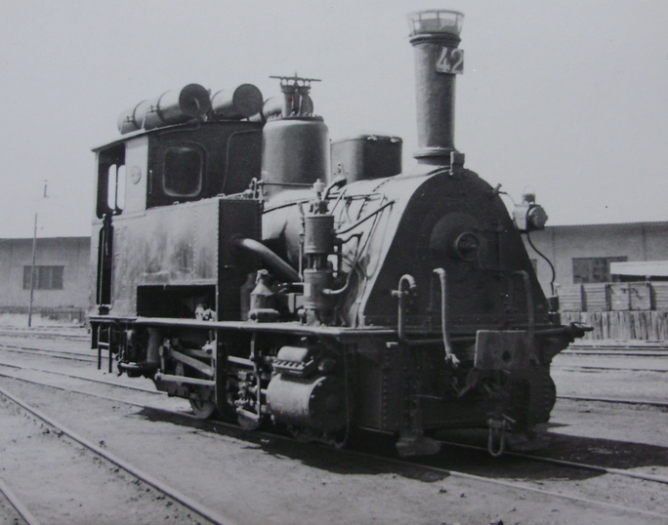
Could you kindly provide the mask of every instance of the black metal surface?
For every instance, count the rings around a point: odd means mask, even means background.
[[[234,414],[246,428],[257,428],[271,414],[275,420],[307,431],[310,439],[340,443],[349,434],[345,424],[398,434],[406,448],[416,450],[430,438],[424,433],[441,428],[491,427],[510,420],[513,431],[526,432],[548,419],[555,397],[549,373],[550,360],[585,329],[555,323],[518,231],[496,190],[463,165],[463,156],[454,149],[454,72],[444,72],[439,62],[459,45],[457,34],[440,32],[441,19],[429,12],[410,39],[416,53],[420,162],[410,173],[400,174],[400,141],[366,136],[333,147],[347,181],[324,187],[329,177],[327,128],[322,118],[313,116],[309,79],[280,77],[283,94],[280,116],[265,122],[222,121],[191,123],[133,135],[98,150],[98,187],[93,262],[97,267],[97,314],[90,318],[93,328],[105,327],[106,339],[93,341],[100,352],[103,346],[129,370],[132,362],[146,360],[148,333],[159,334],[161,362],[156,384],[190,400],[194,407],[215,404],[222,412]],[[127,160],[137,177],[127,191],[133,198],[127,210],[111,209],[105,190],[109,168]],[[302,368],[280,362],[279,350],[287,347],[308,348],[313,362]],[[458,23],[462,17],[456,13],[447,20]]]

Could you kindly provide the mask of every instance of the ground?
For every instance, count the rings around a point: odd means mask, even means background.
[[[56,390],[0,377],[0,385],[89,439],[240,524],[422,524],[426,525],[483,524],[595,524],[663,523],[662,520],[516,490],[407,467],[389,466],[315,445],[292,444],[239,431],[210,430],[173,417],[129,405]],[[132,481],[132,477],[34,420],[6,401],[0,403],[0,474],[44,524],[84,524],[196,523],[193,513],[161,497],[154,489]],[[558,401],[549,429],[554,441],[551,453],[572,455],[579,446],[584,459],[627,463],[625,468],[668,476],[668,413],[660,409],[634,408],[603,404]],[[444,465],[499,480],[521,481],[523,485],[666,513],[665,485],[533,464],[506,458],[494,461],[485,454],[445,449],[439,461]],[[559,391],[573,393],[584,389],[588,394],[613,389],[615,383],[640,395],[660,387],[663,376],[615,372],[611,375],[554,369]],[[117,396],[187,411],[186,402],[135,392],[113,392]],[[97,370],[93,364],[49,361],[51,369],[71,369],[80,374],[115,380],[115,376]],[[112,388],[52,375],[49,381],[111,395]],[[0,352],[1,362],[21,361],[43,366],[43,358]],[[3,524],[11,524],[15,516],[0,500],[0,513],[5,512]],[[571,365],[573,357],[565,356],[562,364]],[[132,381],[150,388],[149,381]]]

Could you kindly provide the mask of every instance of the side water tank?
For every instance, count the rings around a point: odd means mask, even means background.
[[[270,197],[287,189],[294,189],[299,186],[308,187],[318,180],[328,182],[329,148],[328,129],[321,116],[294,116],[282,117],[270,120],[265,124],[263,132],[262,179],[264,186],[265,195]]]

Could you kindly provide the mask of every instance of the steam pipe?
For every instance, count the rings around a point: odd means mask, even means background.
[[[399,279],[398,290],[392,291],[392,296],[398,298],[398,307],[397,332],[400,342],[408,346],[414,346],[434,344],[442,342],[442,339],[420,339],[412,340],[408,338],[405,332],[405,305],[404,303],[405,297],[416,289],[416,284],[414,278],[409,274],[405,274]],[[404,283],[408,284],[408,290],[404,290]]]
[[[271,250],[258,241],[246,238],[237,238],[232,241],[233,246],[248,251],[257,255],[269,266],[274,270],[292,282],[300,282],[301,280],[298,272],[293,269],[290,265]]]
[[[459,365],[459,361],[452,348],[447,329],[447,312],[446,289],[446,271],[442,268],[438,268],[433,270],[439,277],[440,281],[441,303],[441,325],[443,341],[446,355],[446,361],[450,362],[455,367]]]
[[[454,367],[459,366],[459,361],[453,351],[447,330],[446,315],[446,271],[440,268],[433,271],[440,277],[441,287],[441,310],[442,338],[436,339],[409,339],[405,332],[405,298],[409,293],[414,292],[417,286],[415,280],[410,274],[406,274],[401,277],[399,281],[397,290],[392,291],[392,296],[398,298],[398,307],[397,332],[400,342],[408,346],[415,346],[437,344],[443,342],[446,355],[446,361]],[[408,285],[408,289],[406,290],[404,285]]]
[[[328,185],[324,192],[323,197],[322,199],[326,201],[328,199],[330,192],[334,189],[339,188],[343,186],[347,183],[346,179],[342,177],[338,178],[337,178]]]
[[[395,201],[393,200],[384,204],[375,210],[376,211],[371,212],[353,224],[344,229],[337,231],[335,235],[339,235],[347,233],[351,231],[359,225],[366,221],[380,212],[387,207],[395,203]]]

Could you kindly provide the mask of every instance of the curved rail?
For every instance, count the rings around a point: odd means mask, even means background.
[[[417,463],[422,468],[426,470],[445,474],[455,477],[474,480],[526,491],[568,500],[581,502],[612,509],[667,519],[667,515],[645,510],[631,508],[599,501],[577,496],[566,495],[542,489],[538,489],[513,482],[507,482],[440,468]],[[507,455],[533,461],[586,470],[655,482],[664,484],[668,484],[668,478],[638,473],[557,459],[545,458],[508,451]],[[55,386],[2,374],[0,374],[20,380],[86,395],[109,399],[114,401],[187,417],[189,415],[181,413],[105,396]],[[390,459],[385,457],[346,451],[349,454],[357,454],[367,458],[377,458],[383,461],[404,466],[409,465],[415,466],[416,463]],[[145,479],[143,480],[196,512],[200,512],[183,501],[162,489],[162,484],[158,481],[154,484]],[[441,442],[448,445],[484,451],[484,447],[448,442]],[[124,466],[107,457],[107,452],[101,450],[102,455],[134,475],[139,476]],[[273,439],[289,439],[271,434]],[[217,421],[215,425],[234,426]],[[61,427],[64,432],[74,439],[78,440]],[[53,426],[60,427],[48,420],[44,420]],[[8,397],[6,393],[0,387],[0,392]],[[232,523],[228,521],[221,521],[215,523]],[[653,404],[650,402],[642,402],[642,404]],[[90,448],[95,452],[97,447]],[[123,387],[125,385],[113,385]],[[41,418],[39,414],[34,415]],[[187,496],[183,497],[188,501]]]
[[[53,389],[102,399],[118,403],[154,410],[166,410],[161,408],[141,403],[131,401],[119,398],[72,388],[54,385],[31,379],[18,377],[8,374],[0,372],[0,377],[4,377],[18,381],[48,387]],[[131,388],[121,385],[113,385],[122,388]],[[169,412],[173,414],[177,414],[179,413],[167,410]],[[162,394],[159,392],[154,392],[157,394]]]
[[[657,476],[618,469],[598,466],[589,464],[551,458],[547,458],[516,452],[506,451],[504,455],[524,459],[530,460],[535,462],[544,463],[591,471],[606,474],[611,474],[664,484],[668,484],[668,477]],[[442,445],[454,446],[471,450],[487,451],[486,448],[473,445],[444,441],[439,441]]]
[[[503,481],[452,470],[401,460],[397,460],[369,454],[345,451],[352,455],[358,455],[363,458],[375,458],[391,464],[404,466],[408,465],[415,466],[417,465],[428,471],[458,478],[471,480],[524,491],[565,500],[588,504],[618,511],[639,514],[668,520],[668,515],[642,509],[637,509],[630,507],[604,502],[583,497],[565,494],[557,492],[531,487],[521,483]],[[487,451],[487,448],[475,447],[481,450]]]
[[[0,490],[9,502],[23,519],[25,520],[28,525],[40,525],[40,523],[11,490],[6,484],[2,478],[0,478]]]
[[[193,499],[122,459],[114,454],[99,447],[74,431],[69,429],[19,398],[0,387],[1,394],[46,423],[62,432],[75,441],[96,454],[102,457],[178,502],[217,525],[238,525],[233,520],[213,510],[209,509]]]
[[[65,377],[100,384],[117,387],[130,390],[139,391],[151,394],[166,396],[166,392],[156,390],[133,385],[126,385],[101,379],[96,379],[79,375],[71,374],[50,370],[0,362],[0,367],[10,368],[27,371],[32,371]],[[9,375],[0,374],[6,377],[10,377]]]
[[[391,464],[403,467],[409,466],[413,468],[417,466],[427,471],[443,474],[458,478],[467,479],[508,488],[525,491],[571,501],[589,504],[615,510],[668,519],[668,515],[645,510],[622,506],[578,496],[568,495],[543,489],[539,489],[519,483],[504,481],[428,465],[420,462],[394,459],[376,455],[346,450],[338,450],[338,452],[367,459],[371,458]],[[586,470],[661,483],[668,484],[668,478],[637,473],[556,459],[544,458],[513,452],[506,452],[506,455],[541,462],[555,464],[561,466]],[[36,381],[20,379],[19,380],[68,391],[115,401],[175,415],[190,418],[187,414],[123,400],[110,398],[106,396],[57,387]],[[120,467],[145,481],[186,506],[188,505],[173,495],[116,462]],[[475,450],[486,451],[487,448],[453,442],[441,441],[442,444]],[[261,432],[253,432],[259,436],[265,436],[290,442],[294,442],[294,438]],[[233,429],[239,429],[235,425],[215,420],[212,424]],[[46,421],[69,435],[64,429]],[[228,520],[214,523],[231,524]],[[0,394],[6,394],[0,387]],[[94,453],[97,447],[92,444]],[[102,451],[105,457],[108,452]],[[199,513],[198,509],[190,508]]]
[[[165,392],[155,390],[132,385],[125,385],[110,381],[86,377],[78,375],[32,367],[0,362],[0,366],[15,369],[45,373],[110,386],[129,390],[133,390],[165,397]],[[616,404],[643,405],[664,408],[668,408],[668,401],[664,401],[633,399],[625,399],[589,396],[559,395],[556,398],[571,401],[582,401],[608,403]],[[0,372],[0,376],[11,378],[23,381],[29,381],[29,380],[6,374]],[[113,401],[129,402],[115,398],[111,398],[106,396],[98,396]],[[91,395],[97,395],[81,391],[79,393]],[[54,385],[53,388],[59,388]]]

